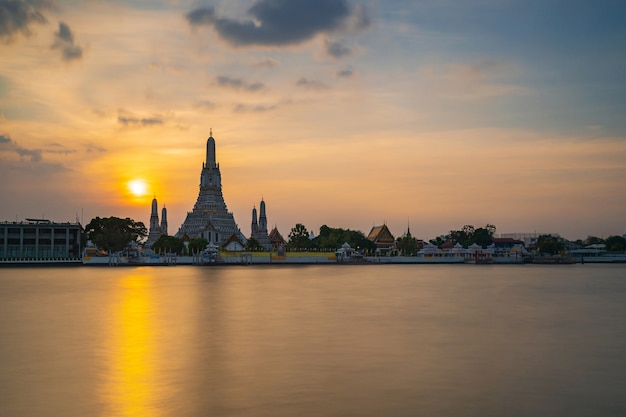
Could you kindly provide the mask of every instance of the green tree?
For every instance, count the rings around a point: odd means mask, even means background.
[[[262,249],[261,245],[256,238],[252,237],[251,237],[247,240],[247,244],[246,249],[252,251],[256,251]]]
[[[598,237],[592,236],[588,236],[586,240],[584,241],[584,245],[587,246],[595,244],[605,244],[605,243],[604,239]]]
[[[419,249],[417,240],[409,235],[397,238],[397,245],[396,243],[397,248],[401,251],[404,256],[412,256],[416,254]]]
[[[334,228],[324,225],[320,227],[320,232],[313,240],[313,244],[321,249],[335,250],[341,247],[346,242],[353,248],[361,250],[375,250],[376,246],[373,242],[369,241],[361,231],[356,231],[348,229]]]
[[[563,240],[558,238],[551,235],[540,235],[535,243],[535,251],[536,251],[542,254],[546,254],[555,255],[564,249],[564,244]]]
[[[491,225],[487,225],[486,227],[476,229],[470,237],[470,244],[475,243],[483,247],[486,247],[493,243],[493,235],[495,231],[495,227]]]
[[[291,230],[288,237],[289,237],[288,246],[293,249],[301,249],[308,248],[310,245],[309,232],[303,224],[297,223]]]
[[[626,251],[626,239],[621,236],[610,236],[605,240],[606,250],[609,252],[622,252]]]
[[[85,228],[85,233],[88,239],[92,241],[94,244],[108,252],[117,252],[122,250],[128,246],[131,242],[136,242],[141,238],[147,236],[147,230],[145,226],[142,222],[136,222],[129,218],[122,219],[117,217],[111,217],[105,218],[95,217]]]
[[[161,253],[165,252],[181,254],[184,247],[184,243],[182,239],[177,238],[173,236],[161,235],[157,241],[154,244],[152,249],[157,253]]]
[[[189,241],[188,249],[190,253],[196,253],[201,252],[205,249],[208,244],[209,243],[207,239],[203,238],[194,238]]]
[[[451,230],[444,240],[460,244],[466,248],[475,243],[483,247],[485,247],[493,243],[493,237],[497,227],[491,224],[488,224],[480,228],[475,228],[471,225],[466,225],[460,230]]]

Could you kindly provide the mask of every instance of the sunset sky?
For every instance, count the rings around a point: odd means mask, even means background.
[[[466,225],[495,224],[498,232],[556,232],[569,239],[626,234],[626,2],[607,0],[366,0],[90,1],[0,0],[0,221],[43,217],[60,222],[111,216],[130,217],[148,224],[152,195],[168,208],[169,234],[174,234],[196,201],[206,141],[212,128],[222,175],[224,197],[244,235],[250,236],[251,209],[265,199],[270,228],[276,225],[285,238],[297,222],[317,233],[323,224],[368,232],[372,226],[386,223],[397,237],[410,225],[413,236],[428,239]]]

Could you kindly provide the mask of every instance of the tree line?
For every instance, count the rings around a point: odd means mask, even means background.
[[[345,243],[365,253],[373,253],[376,249],[375,243],[369,240],[362,231],[330,227],[326,225],[321,226],[317,237],[311,238],[311,233],[302,223],[298,223],[291,229],[286,243],[286,249],[296,251],[310,250],[331,251],[338,249]],[[84,229],[84,240],[91,240],[94,244],[108,252],[122,251],[131,243],[138,243],[149,234],[143,222],[137,222],[129,218],[124,219],[115,217],[101,218],[96,216]],[[534,249],[540,253],[555,254],[570,248],[579,248],[591,245],[604,245],[608,252],[626,252],[626,238],[615,235],[604,239],[592,236],[584,240],[571,241],[551,235],[541,235],[536,240]],[[484,248],[492,244],[496,229],[496,225],[488,224],[477,228],[468,224],[457,230],[450,230],[447,234],[431,239],[430,243],[440,247],[446,243],[459,244],[465,248],[477,244]],[[154,243],[153,250],[158,253],[164,252],[179,253],[196,253],[202,251],[209,243],[205,238],[190,238],[186,246],[183,240],[174,236],[163,235]],[[424,242],[408,232],[396,239],[396,247],[403,255],[415,255],[423,246]],[[249,238],[245,249],[252,251],[264,250],[256,239]]]

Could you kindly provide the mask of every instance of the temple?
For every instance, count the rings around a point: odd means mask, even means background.
[[[216,246],[221,246],[235,238],[244,246],[247,241],[235,222],[233,214],[228,211],[222,192],[221,175],[219,165],[216,161],[215,140],[210,132],[210,136],[207,140],[206,149],[206,160],[203,164],[200,179],[199,194],[192,211],[187,213],[186,218],[175,236],[182,239],[185,234],[190,238],[204,238]]]
[[[265,250],[269,250],[273,247],[269,237],[267,228],[267,224],[266,207],[264,200],[262,198],[260,205],[260,214],[257,222],[257,212],[256,208],[253,208],[252,213],[251,234],[251,238],[254,238]]]
[[[159,226],[158,209],[158,205],[157,200],[155,195],[152,201],[152,205],[149,226],[149,232],[148,237],[144,245],[147,248],[151,248],[161,235],[167,235],[167,211],[164,206],[162,210],[161,224]]]

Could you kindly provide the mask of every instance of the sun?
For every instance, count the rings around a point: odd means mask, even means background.
[[[128,188],[131,194],[137,197],[141,197],[147,194],[147,185],[145,181],[141,179],[137,179],[127,182]]]

